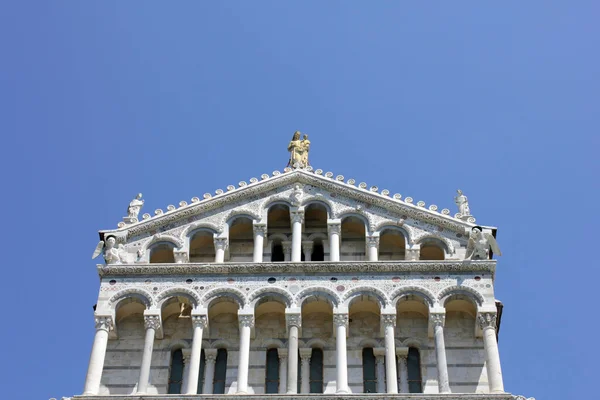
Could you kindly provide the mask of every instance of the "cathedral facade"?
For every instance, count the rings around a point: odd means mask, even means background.
[[[242,398],[306,398],[341,399],[347,397],[446,399],[515,399],[504,390],[497,338],[502,308],[494,293],[496,262],[492,256],[499,253],[494,226],[477,225],[462,191],[455,198],[458,214],[418,201],[308,166],[309,141],[298,136],[290,144],[291,159],[287,168],[203,196],[142,215],[141,193],[130,203],[129,212],[116,229],[100,231],[100,242],[95,255],[103,254],[106,263],[97,266],[101,282],[94,316],[96,329],[84,390],[76,399],[125,399],[220,398],[235,395]]]

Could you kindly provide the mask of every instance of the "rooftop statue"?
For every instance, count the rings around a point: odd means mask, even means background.
[[[288,163],[288,167],[299,168],[306,168],[309,164],[308,159],[308,155],[310,147],[310,142],[308,139],[308,135],[304,135],[302,141],[300,138],[301,133],[298,131],[296,131],[293,136],[292,140],[288,146],[288,150],[290,153],[290,159]]]
[[[99,242],[92,256],[92,259],[95,259],[103,250],[103,254],[106,264],[116,264],[121,263],[121,255],[124,250],[122,244],[116,248],[115,245],[116,241],[114,237],[111,236],[107,238],[106,242],[102,241]]]
[[[133,218],[137,219],[138,216],[144,203],[144,200],[140,199],[142,198],[142,193],[138,193],[137,195],[129,204],[127,212],[128,214],[128,218],[134,219]]]
[[[491,233],[483,233],[479,227],[473,227],[470,234],[466,252],[465,259],[470,260],[476,260],[480,259],[485,260],[489,259],[489,249],[491,248],[493,252],[500,256],[502,255],[496,240]]]
[[[458,206],[459,212],[462,216],[467,216],[471,215],[468,201],[467,197],[463,194],[462,190],[458,189],[457,191],[457,195],[454,199],[456,205]]]

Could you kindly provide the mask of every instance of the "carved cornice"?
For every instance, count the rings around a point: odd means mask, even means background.
[[[249,275],[269,273],[284,273],[288,274],[311,273],[347,273],[351,272],[374,273],[383,273],[396,272],[401,273],[418,272],[461,273],[475,272],[490,273],[494,277],[496,266],[496,260],[466,261],[387,261],[369,262],[365,261],[349,262],[306,262],[296,263],[286,262],[264,263],[198,263],[176,264],[137,264],[105,265],[101,264],[97,265],[98,272],[101,277],[131,275],[198,275],[231,274]]]
[[[510,393],[492,394],[459,393],[453,394],[420,394],[416,395],[406,394],[389,394],[381,393],[379,394],[369,394],[367,399],[374,400],[398,400],[407,399],[430,400],[520,400],[525,399],[521,396],[514,396]],[[238,394],[222,395],[201,394],[196,397],[205,400],[239,399],[250,400],[265,400],[266,395],[252,394],[246,394],[242,396]],[[171,395],[160,395],[111,395],[110,400],[171,400],[175,397]],[[346,395],[342,394],[321,394],[312,397],[322,400],[355,400],[362,397],[355,393]],[[289,394],[281,395],[273,394],[268,396],[268,400],[305,400],[311,397],[305,394]],[[74,396],[70,400],[106,400],[107,396],[89,396]]]
[[[298,182],[316,186],[337,194],[368,204],[386,209],[395,213],[400,213],[414,219],[421,220],[456,232],[463,233],[465,228],[471,228],[473,224],[408,203],[376,192],[358,188],[350,184],[335,180],[304,170],[293,170],[250,185],[245,185],[235,190],[219,194],[215,197],[209,198],[186,205],[178,209],[170,211],[116,230],[100,231],[104,234],[126,232],[127,239],[157,229],[162,226],[187,220],[190,218],[254,196],[258,196],[264,193],[283,186]]]

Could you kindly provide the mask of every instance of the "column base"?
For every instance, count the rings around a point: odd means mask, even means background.
[[[341,389],[337,391],[336,390],[336,394],[350,394],[351,392],[347,389]]]

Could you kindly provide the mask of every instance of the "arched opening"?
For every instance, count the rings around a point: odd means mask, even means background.
[[[171,357],[171,361],[169,374],[168,387],[167,394],[181,394],[182,390],[184,365],[182,349],[178,349],[173,351]]]
[[[275,204],[270,207],[268,212],[267,221],[268,229],[270,233],[282,233],[285,235],[291,235],[291,224],[289,206],[285,204]]]
[[[380,235],[379,248],[379,260],[405,260],[405,251],[406,241],[404,236],[400,230],[396,229],[384,229]]]
[[[287,337],[286,333],[285,310],[286,306],[281,299],[275,296],[268,295],[263,297],[256,303],[255,310],[255,335],[263,340],[276,339],[286,339]]]
[[[201,263],[214,262],[215,260],[214,234],[209,231],[201,230],[193,234],[190,240],[190,245],[189,256],[190,262],[199,262]]]
[[[402,337],[406,337],[417,338],[427,340],[428,336],[429,312],[429,307],[426,301],[421,297],[411,294],[409,294],[402,297],[398,302],[396,307],[397,315],[397,324],[396,328],[397,336]]]
[[[146,309],[146,305],[136,297],[127,297],[120,301],[116,304],[115,323],[120,339],[125,338],[133,343],[144,343],[145,338],[144,313]],[[142,352],[131,352],[127,358],[127,364],[136,367],[141,366],[142,360]],[[123,362],[121,358],[106,357],[104,367],[123,367]],[[107,352],[118,351],[122,346],[122,340],[108,340],[107,345]],[[165,376],[163,383],[166,381]]]
[[[437,240],[433,239],[425,239],[420,246],[420,260],[445,260],[445,253],[443,247]]]
[[[319,348],[313,348],[312,350],[310,362],[310,371],[309,378],[310,380],[309,385],[310,389],[310,393],[323,393],[323,351]]]
[[[327,233],[327,221],[328,217],[327,208],[323,204],[319,203],[312,203],[307,205],[305,209],[305,221],[304,223],[305,233],[309,234],[316,233]]]
[[[341,225],[341,237],[340,260],[343,261],[359,261],[365,259],[366,243],[366,230],[365,223],[360,217],[350,216],[343,219]]]
[[[333,307],[327,298],[319,294],[315,294],[307,298],[302,304],[302,335],[306,338],[319,338],[325,340],[333,336]]]
[[[150,249],[150,263],[175,263],[174,255],[173,251],[174,245],[168,242],[160,242],[153,245]]]
[[[265,389],[265,393],[270,394],[274,394],[279,392],[279,358],[277,349],[272,348],[267,350],[266,357]]]
[[[373,349],[374,348],[364,348],[362,352],[363,383],[363,393],[377,393],[376,360]]]
[[[422,388],[421,367],[419,350],[414,347],[410,347],[408,352],[407,359],[408,385],[409,389],[409,393],[422,393]]]
[[[229,229],[229,261],[236,262],[251,262],[253,259],[253,221],[247,217],[236,217],[231,223]]]
[[[225,392],[228,354],[227,350],[223,348],[219,348],[217,351],[217,356],[216,356],[214,376],[213,387],[213,394],[224,394]]]
[[[313,242],[313,248],[311,257],[311,261],[324,261],[325,259],[325,254],[323,242],[321,238],[316,238]]]

